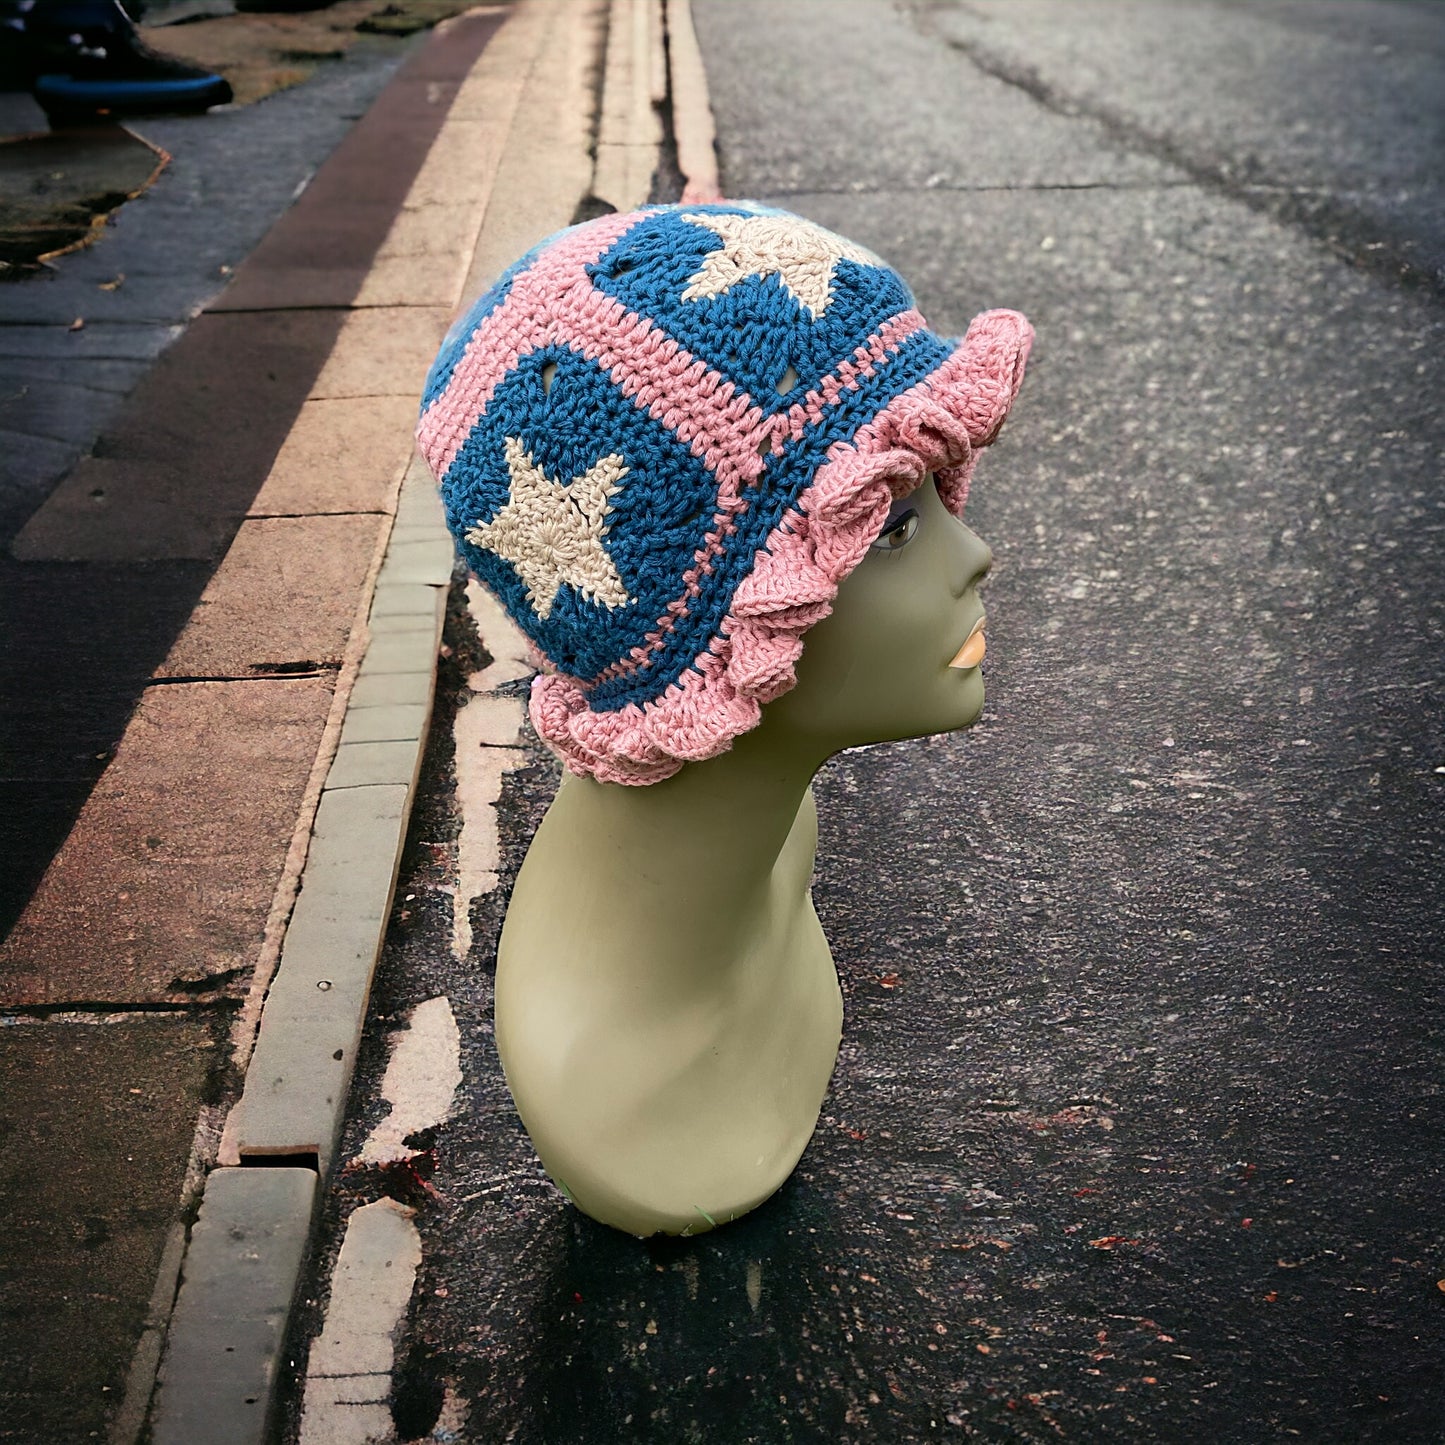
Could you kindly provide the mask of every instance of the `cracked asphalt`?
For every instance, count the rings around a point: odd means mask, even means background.
[[[377,1119],[387,1031],[417,1002],[446,994],[461,1026],[462,1105],[424,1141],[426,1181],[344,1172],[334,1187],[292,1346],[297,1371],[324,1315],[327,1270],[352,1207],[388,1192],[417,1206],[424,1260],[399,1345],[391,1405],[399,1439],[423,1438],[462,1400],[475,1441],[876,1441],[1437,1440],[1445,1392],[1441,984],[1445,763],[1442,441],[1445,431],[1440,155],[1445,10],[1392,4],[811,3],[695,0],[727,192],[789,206],[899,264],[936,328],[957,333],[982,308],[1020,308],[1039,331],[1030,376],[1004,436],[980,464],[968,520],[993,547],[987,713],[970,734],[846,754],[823,772],[817,899],[846,999],[843,1051],[815,1138],[790,1182],[755,1214],[701,1239],[637,1242],[578,1215],[541,1173],[508,1100],[490,1035],[491,969],[507,888],[557,775],[539,749],[502,793],[503,888],[477,902],[466,960],[449,955],[457,833],[449,730],[481,654],[464,608],[453,606],[433,735],[341,1157],[352,1157]]]

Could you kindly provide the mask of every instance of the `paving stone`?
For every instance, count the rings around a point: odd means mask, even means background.
[[[89,358],[82,368],[76,366],[74,359],[0,357],[0,388],[7,394],[16,387],[40,380],[81,384],[90,389],[129,393],[148,371],[149,359],[117,358]]]
[[[87,456],[80,459],[18,533],[12,551],[20,561],[147,562],[212,559],[224,552],[243,514],[243,505],[221,514],[202,512],[179,501],[184,491],[194,490],[180,477],[169,478],[149,462]]]
[[[458,256],[469,256],[482,213],[475,203],[440,202],[419,206],[407,207],[398,212],[377,253],[378,259],[407,256],[420,256],[449,259]]]
[[[414,503],[404,512],[398,512],[389,540],[390,547],[415,547],[420,544],[442,542],[452,546],[450,534],[441,518],[425,513],[420,505]]]
[[[495,118],[458,114],[458,106],[465,105],[466,87],[438,135],[438,144],[432,155],[419,171],[409,196],[410,203],[415,206],[486,201],[505,136],[505,128],[493,123]]]
[[[182,1187],[206,1080],[223,1060],[214,1017],[201,1012],[15,1020],[0,1029],[0,1175],[0,1315],[0,1390],[4,1397],[3,1437],[17,1442],[54,1442],[102,1438],[119,1405],[170,1229],[180,1211]]]
[[[402,255],[377,258],[359,285],[352,304],[357,307],[380,308],[401,306],[454,308],[458,302],[467,272],[468,259],[464,251],[448,255]]]
[[[386,509],[411,450],[417,407],[407,397],[370,397],[306,401],[250,508],[252,514],[293,515],[327,512],[380,511]]]
[[[436,586],[444,586],[449,582],[456,564],[456,553],[450,535],[405,541],[389,547],[381,578],[390,584],[419,583]]]
[[[392,705],[360,709],[348,715],[342,731],[341,742],[369,742],[413,739],[425,736],[430,707],[413,705]]]
[[[179,226],[171,233],[178,247],[190,241],[186,268],[157,269],[160,257],[121,257],[111,249],[89,256],[84,267],[77,264],[79,258],[66,258],[64,284],[26,283],[7,287],[7,322],[69,327],[79,315],[88,328],[114,325],[169,326],[194,314],[223,289],[226,279],[218,267],[233,254],[227,240],[218,236],[213,217],[209,232],[192,222],[190,227]]]
[[[434,611],[426,613],[385,613],[377,615],[374,609],[367,625],[373,639],[416,633],[420,636],[435,635],[436,631]]]
[[[310,392],[313,399],[399,395],[420,398],[427,371],[451,319],[448,307],[399,306],[355,311],[346,316],[332,352]]]
[[[396,526],[401,527],[419,525],[430,525],[445,530],[446,518],[439,489],[425,461],[417,454],[413,454],[403,480],[396,507]]]
[[[53,493],[16,539],[15,554],[23,559],[140,560],[222,556],[270,471],[300,405],[332,347],[341,322],[331,311],[202,315],[150,373],[96,448]]]
[[[362,786],[395,785],[414,786],[422,750],[421,741],[399,740],[384,742],[350,743],[340,746],[327,776],[325,786],[327,790]]]
[[[260,1445],[268,1436],[271,1394],[309,1230],[318,1177],[309,1168],[215,1169],[208,1179],[200,1214],[192,1233],[160,1378],[150,1437],[155,1445]]]
[[[430,676],[434,671],[438,650],[439,639],[433,626],[429,625],[423,629],[399,631],[383,630],[373,635],[366,655],[365,670],[370,673],[422,672]]]
[[[373,595],[371,614],[373,620],[395,616],[439,616],[445,606],[446,589],[444,585],[407,582],[394,582],[386,578],[384,567]]]
[[[404,835],[409,786],[353,786],[323,792],[301,889],[269,995],[241,1101],[228,1126],[228,1145],[239,1153],[317,1150],[326,1166],[339,1125],[375,963],[382,939]]]
[[[165,325],[110,323],[89,325],[75,331],[68,324],[55,326],[9,326],[0,328],[0,358],[33,358],[66,363],[95,360],[129,360],[152,361],[184,330],[179,324]]]
[[[302,309],[313,307],[343,307],[351,305],[395,213],[395,201],[377,198],[376,191],[390,179],[393,187],[403,176],[371,177],[359,182],[351,194],[338,194],[339,186],[334,180],[312,182],[318,188],[305,209],[295,208],[280,220],[258,247],[237,269],[231,286],[212,304],[215,311]]]
[[[234,282],[216,306],[225,309],[266,309],[350,304],[402,206],[446,116],[461,79],[504,18],[500,13],[463,17],[452,23],[444,44],[418,47],[378,100],[338,146],[306,191],[304,202],[282,219],[238,270]],[[444,70],[436,68],[445,55]]]
[[[0,947],[0,1003],[122,1000],[130,1003],[192,1000],[211,991],[244,992],[330,707],[332,688],[329,677],[160,685],[147,689],[113,758],[21,918]]]
[[[359,985],[334,989],[334,1007],[296,1013],[280,1001],[270,1011],[269,1033],[260,1039],[248,1066],[246,1094],[228,1130],[241,1160],[266,1155],[316,1154],[322,1172],[330,1166],[366,1010],[367,990]]]
[[[87,449],[95,436],[115,414],[124,399],[114,391],[94,389],[77,380],[55,381],[27,377],[23,382],[6,384],[0,380],[0,429],[65,442],[78,449]],[[16,465],[7,455],[4,465],[8,472]]]
[[[434,687],[434,674],[429,671],[411,671],[394,673],[370,672],[363,670],[358,676],[348,701],[349,708],[358,709],[381,706],[406,705],[425,705],[431,700]]]
[[[54,439],[0,429],[0,537],[8,538],[21,527],[59,479],[74,466],[80,454],[76,445]]]
[[[134,569],[94,565],[19,563],[0,549],[0,727],[0,774],[0,858],[0,936],[10,929],[76,820],[95,782],[99,779],[153,673],[185,623],[210,573],[207,563],[170,562]]]
[[[360,593],[375,552],[383,517],[378,514],[251,519],[244,523],[168,657],[157,671],[157,677],[224,678],[306,671],[340,663],[348,642]]]

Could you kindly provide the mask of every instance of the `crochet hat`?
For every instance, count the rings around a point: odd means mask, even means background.
[[[893,503],[933,472],[949,509],[961,514],[978,448],[993,441],[1019,388],[1033,330],[1020,314],[994,310],[977,317],[960,343],[930,333],[903,278],[870,252],[796,216],[748,203],[656,207],[579,224],[547,240],[511,268],[448,335],[428,377],[417,439],[442,489],[448,524],[468,565],[494,593],[554,670],[533,680],[530,713],[536,729],[573,770],[617,783],[652,783],[724,750],[759,721],[761,706],[792,688],[805,632],[828,613],[839,584],[862,560]]]

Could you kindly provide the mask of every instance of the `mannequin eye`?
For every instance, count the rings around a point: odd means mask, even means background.
[[[919,525],[919,517],[916,510],[910,508],[900,515],[890,517],[885,524],[885,528],[871,545],[872,549],[881,552],[894,552],[906,545],[916,533]]]

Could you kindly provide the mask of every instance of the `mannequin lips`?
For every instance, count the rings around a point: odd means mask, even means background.
[[[984,658],[986,650],[986,643],[983,629],[986,617],[979,617],[967,639],[949,664],[950,668],[969,670],[978,666]]]

